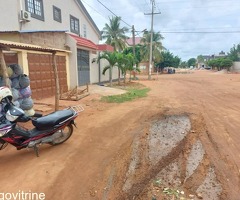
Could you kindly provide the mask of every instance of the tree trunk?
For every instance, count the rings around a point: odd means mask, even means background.
[[[126,84],[126,72],[124,72],[124,84]]]
[[[56,56],[56,52],[55,52],[53,53],[52,54],[52,62],[54,71],[55,83],[55,111],[59,110],[59,105],[60,93],[59,80],[57,67]]]
[[[121,72],[119,68],[118,70],[118,85],[120,85],[120,72]]]
[[[110,71],[109,76],[110,87],[112,87],[112,66],[110,66],[109,71]]]
[[[132,71],[130,71],[129,83],[130,81],[131,83],[132,74],[131,76]]]

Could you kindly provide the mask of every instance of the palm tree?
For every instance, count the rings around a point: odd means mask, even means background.
[[[128,32],[128,28],[124,27],[121,28],[120,25],[121,17],[111,17],[113,18],[109,18],[109,24],[106,23],[104,29],[103,27],[102,35],[102,39],[106,39],[106,44],[113,46],[115,51],[122,51],[126,46],[125,40],[128,38],[125,34]]]
[[[98,56],[97,62],[99,63],[101,59],[106,59],[108,61],[109,65],[105,66],[103,70],[102,74],[105,75],[105,73],[108,69],[109,71],[109,82],[111,87],[112,85],[112,70],[115,65],[116,65],[117,61],[117,56],[118,52],[104,52],[104,53]]]
[[[126,46],[126,44],[125,42],[128,37],[125,35],[128,30],[128,28],[124,27],[121,28],[120,25],[121,17],[116,17],[118,16],[110,18],[109,19],[109,24],[106,23],[104,29],[103,27],[102,35],[102,39],[106,39],[106,44],[108,44],[114,47],[114,50],[119,52],[123,50]],[[120,81],[120,68],[118,71],[118,78]]]
[[[160,33],[161,32],[153,32],[153,41],[152,45],[153,61],[156,62],[160,62],[161,58],[161,51],[165,49],[162,44],[161,40],[165,39],[164,38]],[[142,52],[143,60],[148,61],[149,61],[150,53],[151,34],[151,32],[147,31],[145,31],[141,40],[141,41],[143,44]]]

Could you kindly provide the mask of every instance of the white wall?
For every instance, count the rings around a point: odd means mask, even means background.
[[[71,53],[69,55],[69,72],[68,77],[69,83],[68,81],[69,87],[69,89],[73,89],[74,87],[78,86],[78,77],[77,60],[77,47],[75,39],[68,35],[66,38],[66,43],[71,49]]]
[[[101,82],[108,82],[109,80],[109,70],[106,71],[104,76],[102,73],[105,66],[109,65],[108,61],[104,59],[102,59],[100,63],[100,67],[101,75],[100,73]],[[112,76],[113,81],[114,79],[118,79],[118,69],[115,65],[115,67],[113,67]]]
[[[231,72],[236,72],[240,73],[240,62],[234,62],[232,67],[230,69]]]
[[[19,0],[0,0],[0,6],[1,10],[0,15],[0,31],[15,31],[19,30],[19,21],[18,23],[20,6]]]
[[[68,0],[66,3],[66,0],[43,0],[44,6],[43,4],[44,12],[44,21],[39,20],[32,17],[30,22],[19,23],[19,17],[21,8],[20,3],[22,1],[22,9],[26,10],[25,7],[25,0],[9,0],[7,1],[1,0],[0,3],[1,10],[0,15],[0,31],[21,31],[19,30],[26,31],[50,31],[63,30],[70,31],[70,14],[75,17],[79,19],[80,27],[80,34],[83,35],[83,24],[86,24],[87,28],[87,38],[95,43],[99,43],[99,34],[83,11],[75,0]],[[53,19],[53,5],[61,9],[62,19],[62,23],[58,22]]]

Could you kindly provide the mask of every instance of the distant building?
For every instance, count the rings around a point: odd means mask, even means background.
[[[198,68],[202,68],[200,67],[204,68],[207,67],[207,62],[210,60],[219,58],[223,58],[227,56],[225,53],[226,52],[221,51],[219,54],[207,55],[203,55],[203,63],[202,61],[198,61],[197,59]]]

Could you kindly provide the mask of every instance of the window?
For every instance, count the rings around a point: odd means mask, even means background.
[[[76,18],[70,15],[70,28],[71,32],[78,34],[79,34],[79,19]]]
[[[62,21],[61,13],[61,9],[60,9],[55,6],[53,6],[53,19],[56,21],[61,23]]]
[[[83,24],[83,37],[86,38],[87,38],[87,28],[86,24]]]
[[[44,21],[43,3],[43,0],[25,0],[26,8],[27,11],[31,13],[31,17]]]

